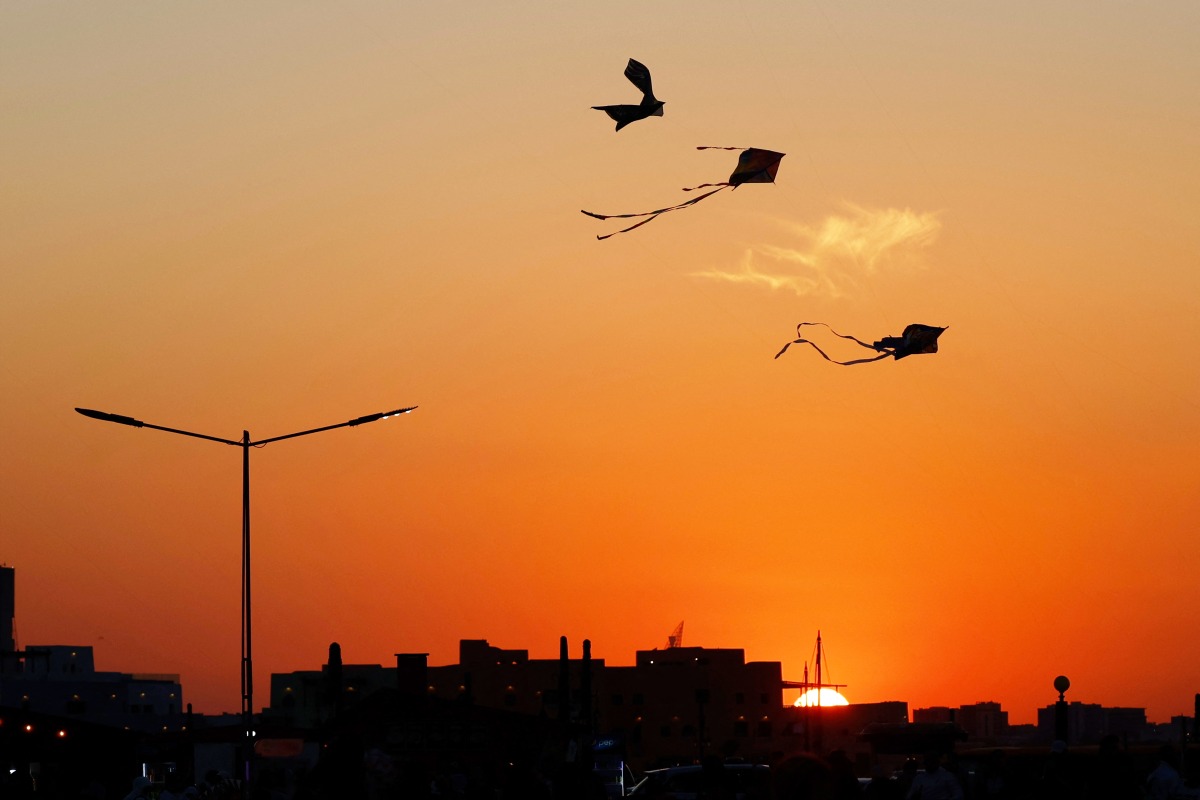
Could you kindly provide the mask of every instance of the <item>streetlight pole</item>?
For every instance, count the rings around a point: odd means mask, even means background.
[[[242,448],[242,554],[241,597],[241,711],[243,727],[242,753],[243,757],[243,796],[248,796],[250,788],[250,773],[254,731],[253,724],[253,687],[250,519],[249,453],[251,447],[259,447],[275,442],[344,427],[352,427],[414,411],[414,406],[359,417],[348,421],[255,441],[252,441],[248,431],[244,431],[241,440],[227,439],[179,429],[150,424],[131,417],[77,407],[76,412],[91,418],[141,428],[148,428],[216,442]]]

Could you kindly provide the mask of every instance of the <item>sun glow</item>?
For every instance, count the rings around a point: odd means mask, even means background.
[[[825,706],[844,706],[849,704],[846,698],[834,689],[826,687],[814,688],[805,691],[794,703],[794,707]]]

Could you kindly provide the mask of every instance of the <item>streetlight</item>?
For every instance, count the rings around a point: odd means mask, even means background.
[[[242,746],[243,758],[243,795],[248,797],[253,733],[253,699],[250,528],[249,458],[250,448],[311,434],[344,427],[352,427],[411,412],[418,407],[414,406],[363,416],[344,422],[251,442],[249,431],[243,431],[242,440],[233,440],[147,423],[131,417],[76,407],[78,413],[91,418],[139,428],[148,428],[221,443],[242,448],[242,542],[241,667],[242,715],[244,738]]]

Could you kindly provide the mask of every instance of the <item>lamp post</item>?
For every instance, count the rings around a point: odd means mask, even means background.
[[[414,406],[359,417],[348,421],[255,441],[251,440],[249,432],[244,430],[240,440],[227,439],[148,423],[126,416],[82,408],[75,409],[78,413],[91,418],[139,428],[148,428],[216,442],[242,448],[242,525],[241,678],[243,737],[242,747],[243,759],[243,796],[249,796],[253,730],[253,695],[251,583],[250,515],[249,453],[251,447],[259,447],[275,442],[344,427],[353,427],[414,411]]]
[[[1065,699],[1065,693],[1070,687],[1070,680],[1063,674],[1054,679],[1053,686],[1059,694],[1059,698],[1055,705],[1055,739],[1062,741],[1066,746],[1069,736],[1068,705]]]

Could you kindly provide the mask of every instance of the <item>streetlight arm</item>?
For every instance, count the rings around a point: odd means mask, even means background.
[[[134,427],[153,429],[217,442],[240,447],[245,445],[242,442],[161,426],[151,424],[126,416],[88,409],[76,408],[77,412],[85,416],[103,421],[107,421]]]
[[[265,439],[250,443],[250,446],[260,446],[279,441],[334,429],[351,426],[355,426],[410,412],[418,408],[416,406],[368,415],[344,422],[280,436]]]

